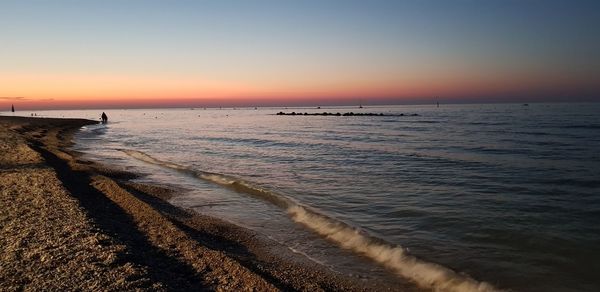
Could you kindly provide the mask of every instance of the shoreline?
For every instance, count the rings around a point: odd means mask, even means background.
[[[52,189],[42,189],[48,196],[60,195],[70,202],[70,208],[78,209],[79,219],[71,223],[91,231],[91,239],[101,243],[95,245],[99,250],[80,251],[64,249],[55,258],[64,258],[75,253],[90,257],[85,261],[58,265],[54,270],[75,269],[90,264],[90,273],[79,275],[44,270],[30,273],[29,277],[43,279],[45,288],[59,288],[69,276],[81,286],[67,286],[86,290],[102,287],[118,289],[180,290],[226,290],[293,291],[297,290],[362,291],[422,291],[412,283],[399,279],[393,283],[366,281],[336,273],[306,260],[277,244],[261,238],[251,231],[223,220],[176,207],[166,202],[176,191],[160,185],[142,184],[130,181],[138,175],[99,163],[83,160],[80,153],[71,150],[73,134],[83,126],[98,123],[90,120],[17,117],[0,116],[0,134],[3,138],[0,146],[11,150],[0,159],[3,181],[0,185],[3,204],[11,205],[12,196],[30,192],[36,184],[16,186],[20,180],[39,170],[27,168],[32,163],[47,173],[50,181],[57,185]],[[19,249],[2,248],[1,255],[4,263],[0,273],[0,290],[26,289],[34,287],[20,280],[24,275],[13,272],[20,269],[25,271],[45,252],[30,251],[26,241]],[[8,214],[1,219],[8,225],[17,222],[19,218]],[[31,262],[15,255],[19,252],[33,252]],[[14,234],[1,234],[10,242],[20,235],[15,230]],[[91,244],[74,241],[75,245],[85,249]],[[15,216],[24,207],[14,202]],[[54,240],[60,242],[65,235],[59,232]],[[112,260],[100,260],[105,253]],[[13,175],[14,183],[3,178]],[[47,210],[51,216],[54,211],[51,205]],[[49,250],[46,245],[40,250]],[[102,248],[112,251],[107,254]],[[63,218],[67,222],[74,218]],[[45,200],[38,195],[36,199]],[[51,241],[47,245],[55,246]]]

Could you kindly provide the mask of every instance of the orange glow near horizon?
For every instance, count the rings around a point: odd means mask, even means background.
[[[4,33],[0,63],[0,112],[14,104],[21,109],[46,109],[108,107],[260,106],[333,105],[400,103],[473,102],[600,101],[600,64],[596,56],[600,50],[600,41],[592,27],[598,27],[597,4],[584,4],[557,6],[535,3],[438,3],[433,5],[419,1],[384,1],[377,3],[366,1],[311,1],[260,3],[224,3],[220,1],[128,2],[107,0],[72,3],[68,1],[53,1],[51,5],[34,5],[21,1],[0,1]]]
[[[96,107],[106,105],[113,107],[160,106],[179,106],[189,104],[216,106],[220,104],[276,104],[283,105],[301,100],[316,104],[325,101],[361,100],[368,104],[370,98],[403,100],[416,97],[443,98],[447,96],[475,97],[479,96],[508,94],[512,92],[527,92],[533,94],[554,91],[566,90],[581,85],[560,76],[545,76],[541,83],[539,76],[514,76],[510,78],[499,76],[469,76],[465,73],[453,76],[445,75],[414,76],[394,79],[364,80],[357,79],[343,80],[279,80],[275,83],[263,82],[249,83],[215,80],[199,77],[99,75],[0,75],[3,97],[0,97],[0,106],[5,107],[13,103],[25,108]]]

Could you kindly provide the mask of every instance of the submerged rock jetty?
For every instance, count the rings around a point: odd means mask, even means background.
[[[399,114],[395,114],[373,113],[356,113],[352,112],[340,113],[341,112],[333,113],[329,112],[315,113],[311,113],[303,112],[305,113],[297,112],[299,113],[293,112],[287,113],[283,112],[279,112],[275,115],[280,115],[303,116],[420,116],[416,113],[412,114],[405,114],[403,113]]]

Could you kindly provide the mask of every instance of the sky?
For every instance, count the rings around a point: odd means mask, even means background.
[[[382,1],[378,0],[262,1],[201,1],[105,0],[101,1],[61,0],[0,0],[0,107],[53,108],[180,106],[280,106],[346,104],[380,104],[450,102],[600,101],[600,1],[508,0]]]

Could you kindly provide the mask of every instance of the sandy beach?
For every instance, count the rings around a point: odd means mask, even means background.
[[[38,290],[191,290],[244,291],[413,291],[414,286],[406,282],[384,283],[362,280],[336,273],[312,263],[298,255],[245,229],[219,219],[175,207],[166,201],[178,191],[162,186],[134,183],[135,174],[82,159],[80,154],[70,150],[72,135],[82,126],[97,122],[88,120],[6,117],[0,117],[0,291]]]

